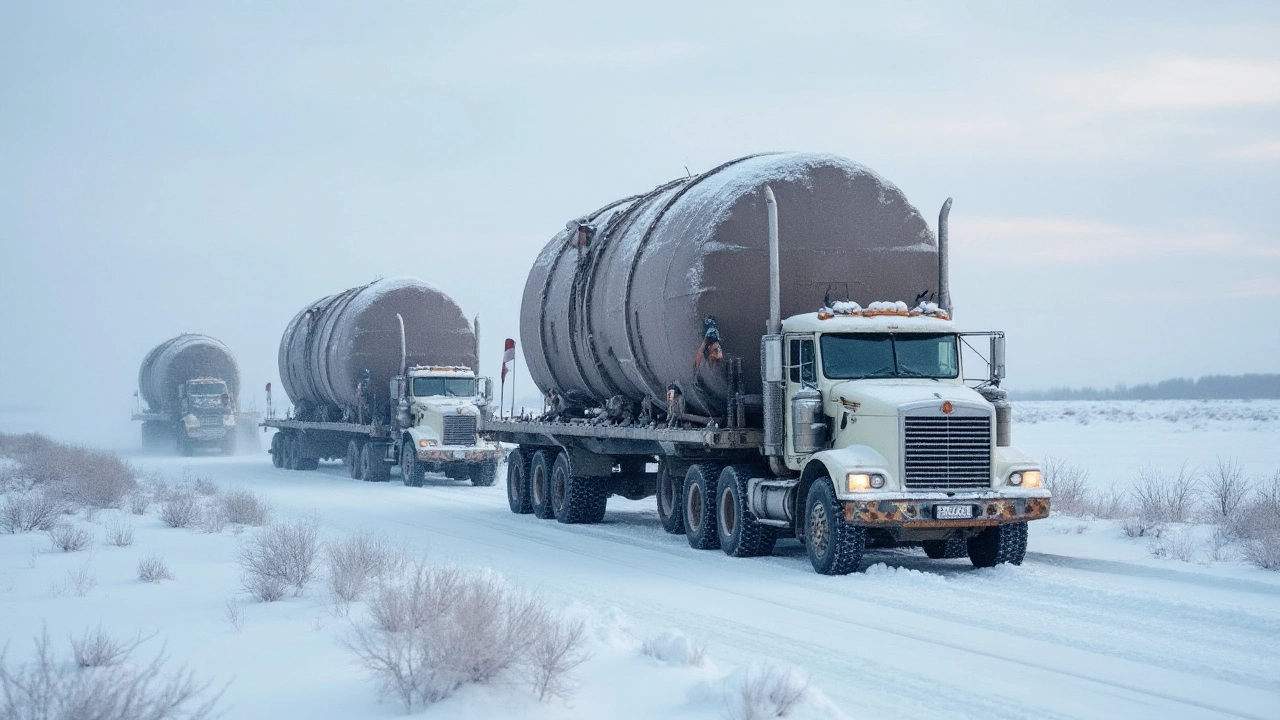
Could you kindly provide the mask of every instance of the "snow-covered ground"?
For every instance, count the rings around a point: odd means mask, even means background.
[[[1148,538],[1127,538],[1116,522],[1057,517],[1033,524],[1029,556],[1024,566],[974,570],[966,560],[929,561],[917,550],[871,551],[868,571],[837,579],[814,575],[799,544],[784,540],[770,559],[733,559],[717,551],[695,551],[660,529],[652,503],[613,499],[603,525],[568,526],[509,513],[503,490],[437,480],[420,489],[352,481],[335,464],[300,473],[273,469],[266,454],[228,458],[132,458],[141,465],[179,480],[186,472],[211,478],[223,488],[253,488],[272,504],[277,516],[315,516],[329,537],[371,528],[434,560],[492,569],[588,621],[590,659],[576,671],[581,688],[568,702],[537,703],[523,687],[470,688],[424,712],[426,717],[673,718],[723,717],[723,695],[753,662],[803,668],[815,691],[796,717],[1049,717],[1053,718],[1280,717],[1280,575],[1233,560],[1152,558]],[[109,547],[101,540],[111,513],[99,513],[91,552],[53,552],[45,535],[0,535],[0,639],[10,640],[9,659],[23,659],[44,622],[55,642],[99,624],[119,635],[156,631],[168,647],[174,659],[227,686],[224,700],[234,718],[386,718],[402,714],[395,702],[381,703],[340,642],[351,622],[333,612],[318,585],[300,597],[269,604],[251,602],[240,590],[236,551],[246,535],[168,529],[153,514],[130,517],[137,538],[130,548]],[[1058,456],[1090,469],[1093,484],[1127,482],[1139,466],[1203,466],[1221,456],[1238,458],[1251,476],[1280,471],[1280,403],[1255,403],[1257,418],[1228,404],[1185,404],[1182,419],[1140,403],[1131,417],[1099,403],[1021,403],[1014,441],[1036,453]],[[666,663],[641,652],[644,640],[675,633],[706,643],[708,660],[699,666],[682,662],[679,640]],[[136,580],[136,560],[149,552],[164,555],[176,579],[155,585]],[[97,585],[78,597],[68,579],[83,567],[92,568]],[[235,599],[244,617],[239,632],[227,620],[227,600]]]

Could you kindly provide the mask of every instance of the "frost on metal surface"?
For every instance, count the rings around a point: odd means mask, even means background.
[[[589,404],[620,394],[634,401],[661,397],[672,382],[682,389],[693,413],[720,416],[729,390],[723,363],[694,363],[710,317],[715,321],[726,357],[742,358],[748,393],[759,392],[759,338],[768,312],[767,230],[762,188],[768,184],[778,196],[782,250],[782,307],[784,317],[815,310],[832,300],[912,302],[937,291],[936,239],[923,217],[896,188],[867,167],[832,154],[775,153],[741,158],[702,174],[673,181],[650,192],[614,203],[580,218],[597,229],[584,245],[576,232],[560,231],[545,247],[530,272],[522,302],[521,333],[527,361],[536,384]]]

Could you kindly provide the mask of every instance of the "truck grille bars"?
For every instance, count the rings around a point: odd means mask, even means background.
[[[905,488],[937,490],[988,488],[991,484],[991,418],[987,416],[941,416],[907,416],[903,418],[903,476]]]
[[[476,427],[476,416],[470,415],[455,415],[444,415],[442,445],[452,445],[471,446],[477,443]]]

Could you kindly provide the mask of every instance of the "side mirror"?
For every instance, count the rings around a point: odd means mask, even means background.
[[[782,335],[767,335],[762,338],[762,361],[763,378],[765,382],[774,383],[780,383],[784,380]]]
[[[1005,354],[1006,350],[1005,339],[1002,333],[998,335],[992,335],[990,340],[991,346],[990,350],[991,364],[991,380],[997,383],[1006,376],[1006,367]]]
[[[487,401],[491,403],[493,399],[493,386],[492,379],[487,377],[477,378],[477,396],[482,397]]]

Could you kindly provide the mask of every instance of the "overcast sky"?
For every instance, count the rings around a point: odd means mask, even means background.
[[[932,223],[944,198],[953,196],[953,294],[962,326],[1008,331],[1010,386],[1109,385],[1212,373],[1280,372],[1280,3],[984,3],[596,2],[0,3],[0,406],[72,407],[117,418],[128,415],[139,362],[150,346],[183,331],[205,332],[222,339],[238,353],[249,398],[276,377],[277,342],[287,321],[308,301],[382,276],[415,275],[438,285],[485,324],[482,371],[495,371],[504,336],[518,337],[518,302],[532,257],[567,220],[619,197],[745,154],[769,150],[833,151],[868,165],[899,186]]]

